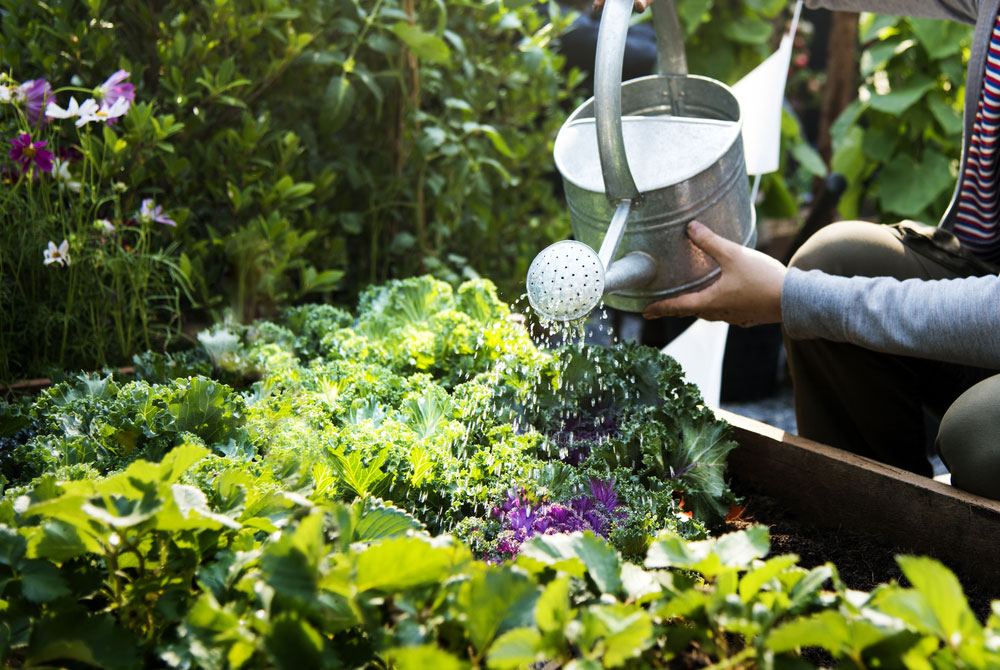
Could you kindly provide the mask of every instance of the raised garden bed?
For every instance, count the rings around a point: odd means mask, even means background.
[[[1000,598],[1000,564],[990,558],[1000,535],[1000,503],[956,489],[949,485],[793,435],[755,420],[720,409],[716,414],[731,424],[739,447],[728,454],[729,473],[734,490],[746,498],[745,514],[726,523],[735,530],[758,522],[771,527],[772,553],[797,553],[806,567],[832,561],[849,587],[866,590],[903,576],[893,557],[898,554],[917,554],[936,557],[958,575],[980,620],[988,616],[990,600]]]

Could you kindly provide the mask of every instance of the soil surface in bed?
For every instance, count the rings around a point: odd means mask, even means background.
[[[829,561],[835,565],[843,581],[849,588],[869,591],[879,584],[892,581],[909,585],[894,559],[897,554],[915,554],[933,556],[933,551],[889,543],[878,537],[846,528],[817,527],[805,519],[796,518],[794,512],[778,500],[756,490],[752,484],[734,479],[731,483],[733,490],[744,499],[744,511],[740,518],[727,521],[723,532],[738,531],[756,523],[770,527],[771,555],[792,553],[800,556],[800,566],[811,568]],[[954,571],[961,583],[973,611],[981,622],[985,622],[990,612],[991,600],[1000,600],[1000,585],[979,583],[975,578],[949,566]],[[996,556],[983,556],[981,560],[997,560]]]

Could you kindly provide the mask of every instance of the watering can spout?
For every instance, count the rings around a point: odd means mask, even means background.
[[[657,264],[651,255],[642,251],[633,251],[614,262],[606,272],[605,279],[604,294],[606,295],[634,289],[640,289],[653,281],[657,273]]]

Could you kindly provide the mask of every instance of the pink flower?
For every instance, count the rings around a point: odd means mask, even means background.
[[[153,221],[167,225],[176,226],[176,222],[171,219],[167,215],[163,214],[163,207],[155,204],[153,200],[148,198],[142,201],[139,214],[140,221]]]
[[[18,97],[26,101],[27,115],[28,120],[31,125],[35,125],[40,119],[44,123],[49,120],[42,113],[46,106],[49,99],[53,98],[51,91],[51,87],[45,79],[37,79],[24,82],[18,89]]]
[[[27,173],[33,163],[43,172],[51,173],[53,166],[53,154],[50,150],[42,148],[47,145],[48,140],[32,143],[30,134],[22,133],[15,139],[9,140],[14,147],[9,152],[9,157],[21,166],[22,175]]]
[[[114,108],[115,104],[121,99],[125,99],[124,109],[126,113],[135,99],[134,85],[123,81],[130,76],[130,72],[123,70],[118,70],[113,74],[99,87],[95,93],[95,97],[102,101],[103,105],[110,109]],[[108,125],[116,122],[114,118],[107,120]]]

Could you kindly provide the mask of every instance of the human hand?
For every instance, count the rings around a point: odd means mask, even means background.
[[[643,12],[646,8],[652,4],[653,0],[634,0],[634,5],[633,7],[636,12]],[[603,7],[605,0],[594,0],[593,5],[593,10],[598,13]]]
[[[728,322],[735,325],[748,326],[781,321],[781,292],[786,269],[779,261],[758,251],[747,248],[717,235],[701,223],[693,221],[687,227],[688,236],[694,244],[718,262],[722,275],[711,285],[699,291],[660,301],[649,305],[643,313],[644,318],[650,319],[665,316],[698,316],[707,320]]]

